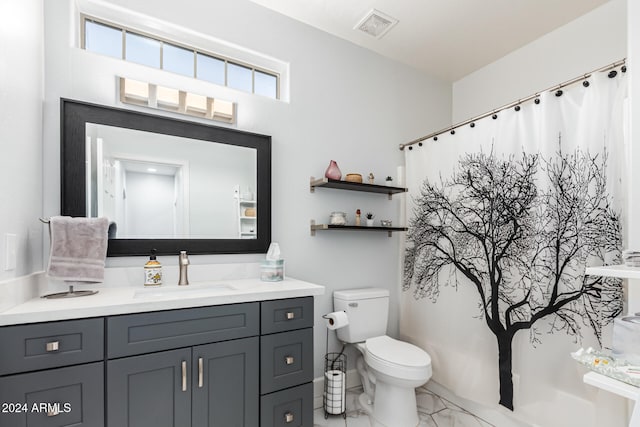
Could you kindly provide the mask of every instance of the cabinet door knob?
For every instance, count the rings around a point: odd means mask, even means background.
[[[59,341],[54,341],[46,343],[46,351],[49,352],[58,351],[59,349]]]
[[[203,359],[201,356],[198,360],[198,387],[201,388],[203,387]]]
[[[182,361],[181,365],[182,371],[182,390],[183,392],[187,391],[187,363],[186,361]]]
[[[284,415],[285,423],[290,423],[294,421],[294,417],[293,413],[289,412],[286,412]]]
[[[286,356],[285,359],[285,363],[288,365],[292,365],[294,362],[295,361],[293,356]]]
[[[287,320],[291,320],[295,318],[295,313],[293,312],[287,312],[286,314],[286,318]]]

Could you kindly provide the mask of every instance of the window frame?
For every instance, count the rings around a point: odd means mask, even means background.
[[[159,36],[124,25],[119,24],[90,15],[82,13],[80,15],[80,45],[81,49],[86,50],[86,25],[87,21],[112,28],[121,32],[122,48],[121,52],[122,54],[121,60],[133,63],[137,63],[126,59],[126,32],[151,39],[160,43],[160,56],[159,61],[160,65],[158,69],[185,77],[188,77],[212,84],[216,84],[204,79],[197,78],[197,55],[202,54],[223,61],[224,65],[224,86],[235,90],[260,96],[269,99],[281,100],[281,76],[278,72],[219,54],[182,43],[178,41]],[[169,44],[193,52],[193,74],[190,76],[163,69],[164,44]],[[228,63],[247,68],[251,70],[251,92],[247,92],[242,90],[233,88],[228,85]],[[273,76],[276,79],[275,98],[255,93],[255,75],[256,71]],[[143,66],[149,66],[142,64],[138,64]]]

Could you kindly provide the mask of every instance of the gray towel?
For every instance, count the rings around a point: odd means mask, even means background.
[[[59,216],[50,218],[51,250],[47,274],[51,278],[68,281],[95,282],[102,282],[104,278],[104,271],[107,246],[107,232],[109,222],[107,218],[76,218]]]

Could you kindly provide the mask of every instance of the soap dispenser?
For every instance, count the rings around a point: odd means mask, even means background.
[[[150,257],[144,267],[144,276],[145,274],[144,286],[158,286],[162,285],[162,266],[160,262],[156,258],[156,249],[152,249]]]

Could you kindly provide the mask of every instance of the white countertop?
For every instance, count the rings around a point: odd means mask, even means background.
[[[56,299],[33,298],[0,313],[0,326],[122,314],[184,308],[289,298],[320,295],[324,294],[324,286],[290,278],[278,282],[265,282],[258,279],[238,279],[197,282],[192,282],[189,286],[166,285],[150,288],[128,286],[124,287],[102,287],[98,284],[92,288],[100,291],[98,294],[83,297]]]

